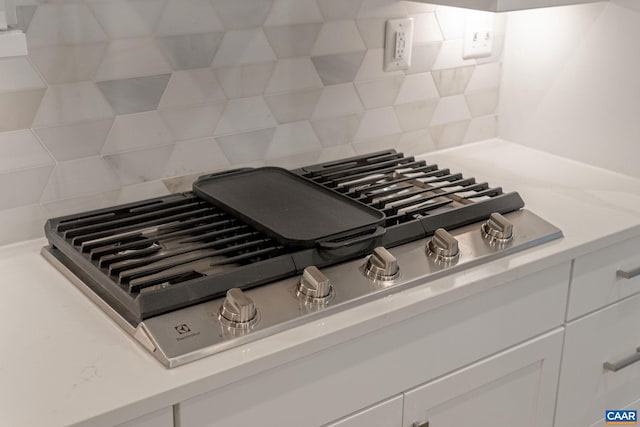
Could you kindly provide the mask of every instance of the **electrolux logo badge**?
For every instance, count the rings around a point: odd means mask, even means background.
[[[638,420],[637,417],[637,410],[605,410],[605,421],[606,425],[637,425]]]

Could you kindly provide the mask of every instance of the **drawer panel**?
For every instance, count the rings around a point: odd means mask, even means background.
[[[340,420],[327,425],[324,427],[401,427],[403,406],[403,395],[398,396],[381,403]]]
[[[218,427],[252,425],[260,419],[264,425],[315,427],[329,423],[467,365],[561,325],[565,316],[570,264],[566,263],[494,288],[427,312],[309,356],[180,403],[178,422],[181,427]]]
[[[571,320],[634,294],[640,292],[640,275],[630,278],[620,277],[615,273],[619,270],[629,272],[640,269],[640,238],[634,238],[575,259],[573,277],[570,292],[569,305],[567,319]]]
[[[640,398],[640,361],[613,372],[604,368],[604,362],[617,363],[635,355],[640,343],[640,294],[630,298],[573,322],[567,326],[560,381],[556,422],[556,427],[581,427],[592,424],[603,417],[605,409],[621,409]]]

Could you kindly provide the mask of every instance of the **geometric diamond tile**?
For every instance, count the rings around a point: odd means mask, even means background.
[[[105,54],[95,79],[97,81],[114,80],[134,77],[154,75],[168,73],[172,71],[171,65],[159,48],[157,40],[153,37],[143,37],[139,38],[123,39],[114,40],[109,43]]]
[[[225,28],[232,30],[254,28],[262,26],[273,4],[273,0],[213,0],[213,5]]]
[[[0,93],[0,132],[30,128],[43,98],[46,89],[32,89],[23,91],[4,93]]]
[[[288,92],[266,96],[265,100],[278,123],[284,123],[293,122],[310,119],[314,111],[322,93],[322,89],[314,89],[295,92]]]
[[[16,27],[26,33],[29,27],[37,7],[36,5],[20,5],[16,7],[17,23]]]
[[[211,65],[215,68],[227,66],[231,66],[259,62],[274,61],[276,57],[262,29],[249,29],[251,30],[230,31],[224,32],[224,37],[217,52],[216,53]]]
[[[56,160],[62,161],[99,155],[109,131],[115,118],[108,118],[54,126],[35,128],[33,130]]]
[[[324,23],[312,51],[312,56],[318,56],[367,50],[354,21],[330,21]]]
[[[461,121],[448,123],[438,126],[433,126],[429,128],[429,131],[435,144],[438,149],[442,149],[462,145],[466,134],[470,124],[471,120],[463,120]]]
[[[364,50],[360,52],[348,53],[320,56],[313,56],[311,59],[324,85],[331,85],[352,82],[356,76],[365,54]]]
[[[335,20],[351,19],[355,18],[363,0],[317,0],[321,13],[326,21]]]
[[[322,26],[322,23],[312,23],[308,24],[301,24],[273,27],[265,27],[264,30],[271,46],[279,58],[295,56],[308,56],[310,53]]]
[[[80,83],[67,84],[50,86],[47,90],[36,116],[34,120],[34,127],[53,125],[112,117],[114,113],[104,97],[92,82],[78,82]]]
[[[319,8],[315,0],[276,0],[270,10],[265,22],[264,26],[280,26],[307,23],[319,23],[323,21]]]
[[[106,42],[86,44],[50,46],[30,49],[29,55],[34,64],[49,84],[59,84],[93,80],[102,61],[107,46]]]
[[[218,137],[216,138],[224,154],[231,164],[237,164],[246,163],[264,160],[269,145],[273,138],[276,128],[273,127],[268,129],[264,129],[256,131]]]
[[[463,94],[474,71],[475,66],[469,66],[467,67],[461,67],[452,69],[432,70],[433,79],[441,97]]]
[[[90,0],[89,4],[94,14],[108,35],[110,39],[131,38],[152,35],[154,31],[165,5],[163,1],[102,0],[101,0]]]
[[[215,75],[224,92],[228,98],[236,98],[256,96],[261,95],[265,90],[267,84],[273,72],[275,66],[275,62],[267,62],[239,65],[240,66],[225,67],[214,69]]]
[[[208,67],[198,69],[179,71],[173,73],[161,100],[160,105],[161,109],[184,106],[198,105],[209,102],[218,102],[227,100],[225,94],[221,86],[217,81],[212,70]]]
[[[117,116],[101,151],[102,155],[112,154],[162,146],[172,145],[173,141],[170,134],[158,112],[154,111]]]
[[[125,114],[152,110],[156,110],[170,77],[170,74],[162,74],[162,75],[132,78],[128,79],[97,82],[96,85],[103,94],[113,109],[117,114]]]
[[[29,47],[38,47],[59,44],[73,44],[99,42],[106,41],[108,38],[101,26],[85,3],[59,3],[42,4],[36,9],[26,34]]]
[[[169,0],[165,7],[157,27],[157,34],[162,36],[184,34],[193,34],[223,31],[223,26],[210,1],[206,0]],[[157,2],[162,4],[164,2]]]

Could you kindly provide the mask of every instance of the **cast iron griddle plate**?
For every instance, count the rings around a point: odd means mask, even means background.
[[[384,213],[281,168],[271,167],[264,167],[201,177],[193,185],[194,193],[286,245],[301,248],[313,247],[320,242],[349,237],[368,230],[372,231],[385,220]]]

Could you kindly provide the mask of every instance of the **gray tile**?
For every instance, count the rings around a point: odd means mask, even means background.
[[[0,94],[0,132],[14,130],[30,128],[45,93],[46,89],[38,89],[14,92]]]
[[[300,24],[287,26],[267,27],[263,28],[270,44],[278,58],[297,56],[308,56],[311,51],[322,26],[320,23],[312,23],[308,24]]]
[[[467,67],[463,67],[448,69],[436,70],[432,71],[433,78],[439,93],[441,97],[463,94],[474,72],[475,66],[469,66]]]
[[[312,57],[311,59],[324,85],[331,85],[352,82],[356,76],[365,54],[365,50],[360,52],[320,56]]]
[[[318,0],[318,5],[325,20],[335,20],[352,19],[356,17],[359,9],[363,0]]]
[[[17,18],[18,22],[17,23],[17,27],[26,33],[32,20],[32,19],[37,7],[36,5],[26,5],[22,6],[17,6],[16,9]]]
[[[200,68],[206,67],[210,65],[217,50],[222,40],[224,33],[219,32],[207,33],[179,35],[159,37],[158,41],[161,48],[168,58],[174,69],[178,70]]]
[[[243,29],[259,27],[263,24],[273,3],[273,0],[212,0],[213,6],[224,25],[226,29]]]
[[[103,156],[104,160],[114,171],[117,175],[121,185],[128,185],[151,181],[162,178],[172,153],[173,149],[173,145],[163,147],[132,151],[108,155]]]
[[[322,145],[326,147],[331,146],[347,144],[352,142],[362,120],[363,114],[359,113],[333,118],[329,118],[313,120],[311,124],[319,139]]]
[[[141,77],[128,79],[97,82],[96,85],[103,94],[113,109],[117,114],[124,114],[154,110],[156,109],[169,80],[171,74],[164,74],[155,76]]]
[[[290,92],[266,96],[265,100],[273,115],[280,124],[310,119],[314,111],[322,93],[322,89],[313,89],[313,90],[294,92]]]
[[[56,160],[62,161],[99,155],[102,148],[113,123],[114,118],[92,121],[87,121],[65,125],[39,128],[33,129],[42,142]]]
[[[250,132],[226,136],[216,138],[224,154],[231,164],[238,164],[264,160],[270,144],[274,136],[276,128],[270,128],[257,131]]]
[[[30,49],[29,56],[33,63],[44,77],[48,84],[59,84],[89,81],[94,79],[103,60],[107,45],[106,41],[101,43],[81,44],[71,45],[67,46],[63,45],[49,46]]]

